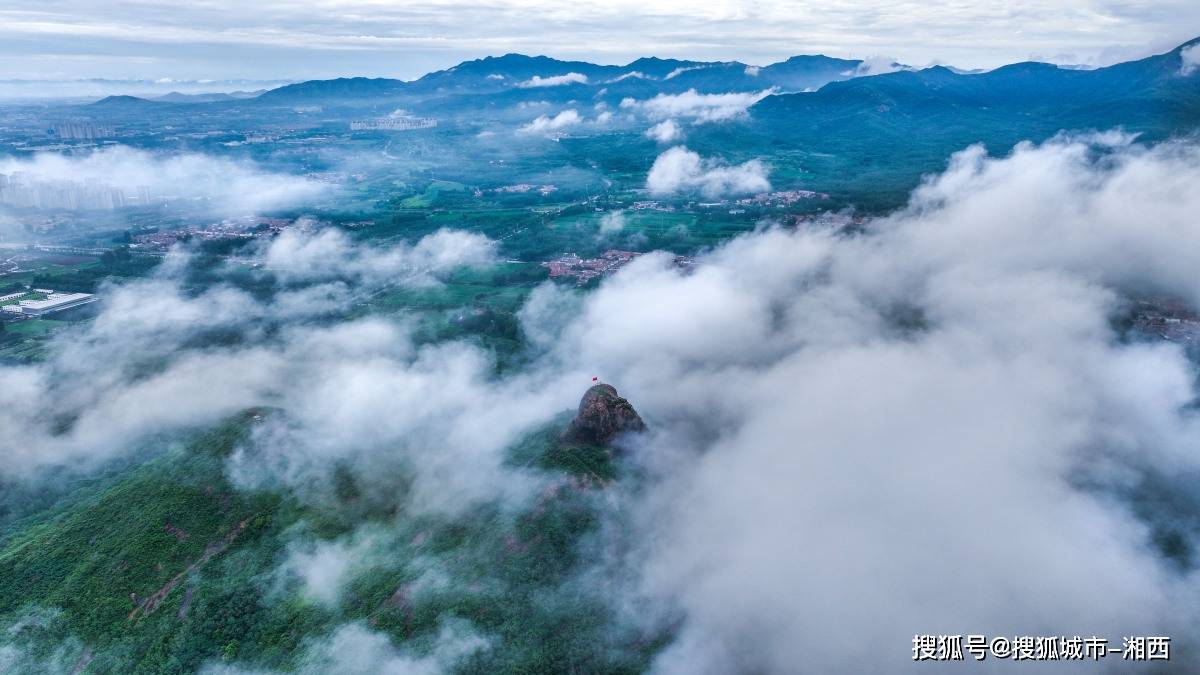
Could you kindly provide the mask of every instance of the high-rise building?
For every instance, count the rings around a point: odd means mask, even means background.
[[[434,118],[407,116],[395,116],[368,120],[351,121],[350,129],[355,131],[366,130],[404,131],[417,129],[434,128],[439,122]]]
[[[84,121],[65,121],[53,125],[47,131],[47,135],[64,140],[91,140],[115,136],[114,128],[108,126],[98,125]]]

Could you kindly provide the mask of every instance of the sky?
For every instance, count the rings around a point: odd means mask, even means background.
[[[842,57],[888,56],[916,66],[942,62],[966,68],[991,67],[1023,60],[1102,65],[1164,51],[1200,34],[1200,4],[1192,0],[1071,0],[992,2],[885,0],[782,1],[778,0],[611,0],[607,2],[549,2],[542,0],[478,0],[468,3],[439,0],[295,0],[163,2],[158,0],[5,0],[0,3],[0,79],[294,80],[343,76],[384,76],[408,79],[473,58],[515,52],[620,64],[644,55],[711,60],[735,60],[762,65],[806,52]]]

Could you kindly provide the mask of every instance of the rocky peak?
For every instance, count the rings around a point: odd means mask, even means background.
[[[582,444],[607,445],[621,433],[643,431],[646,425],[631,404],[625,399],[619,396],[614,386],[607,384],[597,384],[588,389],[580,402],[577,415],[571,422],[562,437],[564,442]]]

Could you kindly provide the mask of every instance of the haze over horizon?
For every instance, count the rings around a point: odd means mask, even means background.
[[[704,60],[736,60],[761,66],[793,55],[818,53],[845,58],[889,57],[918,67],[939,62],[965,68],[987,68],[1031,59],[1064,64],[1106,65],[1170,49],[1200,33],[1200,4],[1178,0],[1163,1],[1152,7],[1125,0],[1072,0],[1067,2],[1018,4],[1003,8],[870,0],[854,0],[830,7],[812,3],[762,2],[749,7],[726,1],[701,5],[670,0],[557,5],[531,0],[500,0],[466,10],[451,2],[432,0],[401,5],[375,0],[337,0],[318,4],[273,0],[251,6],[222,0],[188,8],[165,2],[116,2],[102,6],[70,0],[50,8],[25,0],[13,0],[0,10],[0,79],[67,80],[91,78],[201,80],[295,80],[353,76],[413,78],[469,59],[514,52],[621,65],[642,56]]]

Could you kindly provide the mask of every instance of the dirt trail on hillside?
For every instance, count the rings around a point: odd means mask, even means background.
[[[170,580],[161,588],[153,594],[137,601],[135,606],[126,619],[132,622],[140,613],[143,617],[153,612],[163,603],[171,591],[175,588],[191,573],[197,570],[210,560],[224,551],[240,534],[246,527],[253,516],[243,520],[225,536],[218,540],[209,544],[200,558],[191,564],[184,570]]]

